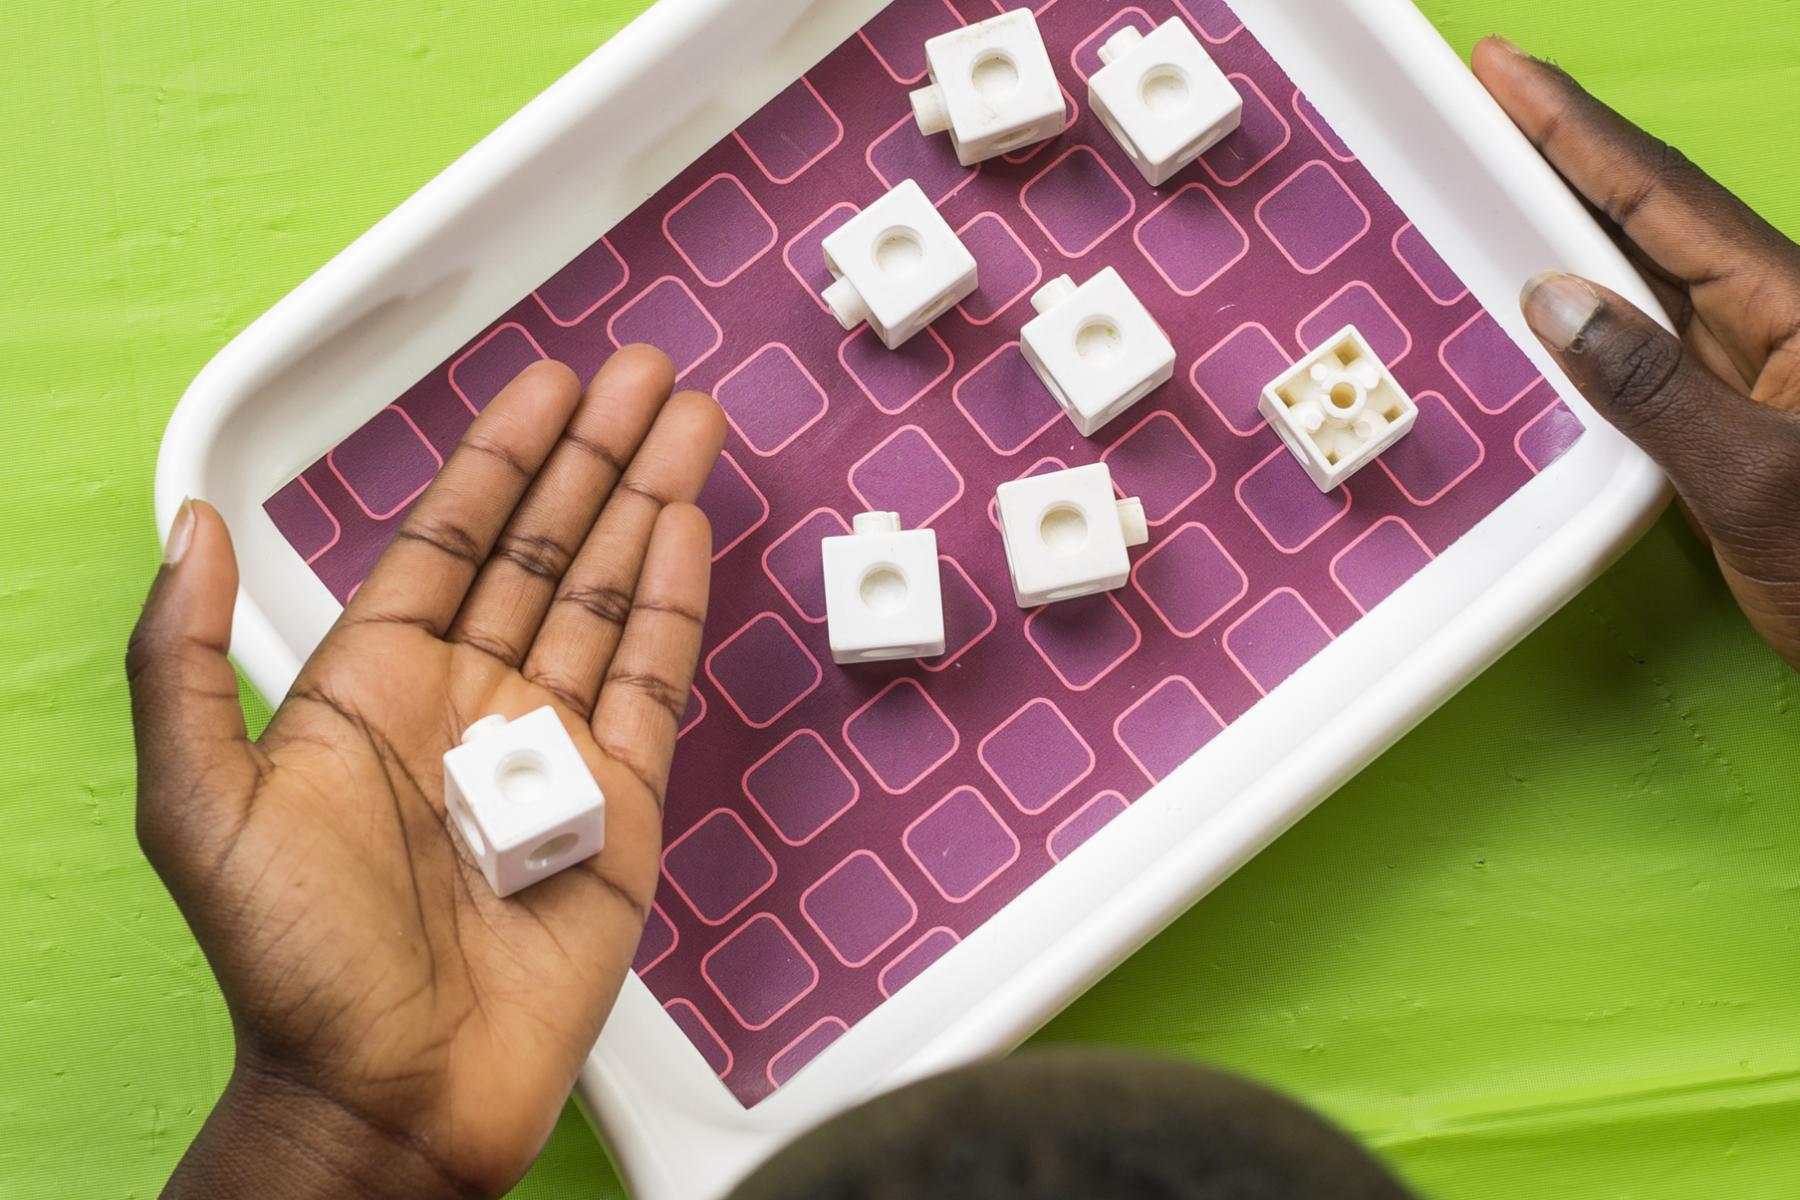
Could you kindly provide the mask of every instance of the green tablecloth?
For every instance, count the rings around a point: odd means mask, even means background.
[[[1670,518],[1617,568],[1307,821],[1059,1018],[1038,1041],[1127,1043],[1230,1066],[1295,1091],[1345,1123],[1439,1197],[1793,1197],[1800,1173],[1800,732],[1795,678],[1753,639],[1691,536]],[[0,200],[0,463],[0,1189],[0,1197],[152,1195],[206,1113],[230,1066],[229,1026],[201,955],[134,844],[131,746],[120,662],[125,636],[157,557],[149,500],[154,455],[166,416],[192,375],[242,326],[621,25],[641,0],[318,0],[302,7],[221,0],[9,0]],[[1460,50],[1494,28],[1558,57],[1602,94],[1679,143],[1791,232],[1800,232],[1800,162],[1790,152],[1800,117],[1800,6],[1792,0],[1427,0],[1428,12]],[[571,1112],[518,1196],[616,1194],[602,1150]]]

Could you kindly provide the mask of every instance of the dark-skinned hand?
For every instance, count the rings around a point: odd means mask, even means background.
[[[479,417],[299,676],[259,741],[248,741],[227,651],[238,576],[227,530],[215,509],[196,501],[183,507],[127,656],[139,756],[139,840],[191,925],[224,994],[237,1038],[236,1066],[220,1102],[168,1185],[173,1196],[487,1196],[511,1187],[540,1150],[629,968],[657,879],[663,789],[700,642],[710,568],[710,529],[694,502],[724,439],[723,417],[706,396],[670,393],[673,371],[659,351],[636,346],[618,352],[584,392],[567,367],[542,363],[521,374]],[[608,799],[605,850],[505,901],[496,898],[445,820],[441,758],[470,723],[491,712],[514,717],[548,704],[558,712]]]
[[[1474,52],[1475,73],[1532,142],[1602,219],[1675,320],[1674,335],[1611,290],[1568,275],[1541,275],[1526,286],[1522,303],[1531,326],[1594,408],[1646,451],[1666,471],[1752,625],[1789,664],[1800,668],[1800,385],[1800,248],[1672,147],[1639,129],[1582,89],[1566,72],[1528,57],[1503,40],[1490,37]]]

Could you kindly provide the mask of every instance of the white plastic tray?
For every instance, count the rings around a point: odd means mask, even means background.
[[[578,1087],[636,1195],[690,1199],[718,1195],[783,1141],[845,1106],[908,1079],[1011,1047],[1262,848],[1591,580],[1641,531],[1666,499],[1660,474],[1563,384],[1560,391],[1591,430],[1571,451],[1112,824],[751,1111],[731,1097],[642,984],[630,978]],[[156,510],[164,533],[185,495],[210,499],[231,524],[243,566],[232,653],[263,695],[281,697],[339,608],[262,511],[268,496],[628,212],[883,7],[880,0],[662,0],[264,315],[217,356],[182,398],[165,435],[156,480]],[[1533,352],[1513,299],[1523,278],[1546,265],[1584,272],[1656,311],[1638,277],[1419,13],[1403,0],[1239,0],[1237,10],[1483,303]]]

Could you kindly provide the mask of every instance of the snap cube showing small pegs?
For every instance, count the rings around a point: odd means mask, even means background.
[[[1100,463],[1012,481],[998,486],[997,507],[1017,603],[1022,609],[1117,589],[1126,583],[1131,568],[1127,548],[1144,544],[1149,538],[1143,506],[1137,498],[1117,499],[1108,465]]]
[[[1240,126],[1243,108],[1242,97],[1181,18],[1172,18],[1146,35],[1132,26],[1122,29],[1103,44],[1098,53],[1104,65],[1089,78],[1089,103],[1113,137],[1149,183],[1158,187]]]
[[[871,512],[855,516],[850,535],[823,538],[821,548],[830,646],[835,663],[846,664],[939,656],[945,651],[945,634],[936,533],[929,529],[903,531],[897,513]]]
[[[1322,492],[1337,488],[1411,430],[1417,418],[1417,406],[1355,326],[1349,326],[1324,343],[1267,386],[1260,397],[1259,408]]]
[[[917,127],[926,135],[947,132],[961,164],[967,166],[1058,135],[1067,120],[1067,106],[1033,13],[1022,7],[930,39],[924,44],[931,82],[910,94]]]
[[[977,288],[977,262],[914,180],[905,180],[824,239],[822,254],[835,279],[822,296],[844,329],[853,329],[866,319],[887,348],[896,349]]]
[[[598,853],[604,844],[604,797],[556,711],[547,705],[511,721],[500,715],[488,715],[466,729],[462,743],[444,754],[446,804],[453,826],[478,863],[491,889],[503,898]]]
[[[1091,436],[1172,377],[1176,356],[1172,344],[1115,269],[1107,266],[1078,288],[1066,274],[1041,287],[1030,300],[1040,315],[1022,326],[1021,352],[1082,436]]]

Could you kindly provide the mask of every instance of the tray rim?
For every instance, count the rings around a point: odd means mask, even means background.
[[[1610,463],[1601,498],[1544,536],[1503,581],[1388,671],[1368,692],[1381,719],[1341,722],[1307,754],[1295,756],[1203,818],[1206,838],[1191,828],[1171,834],[1186,843],[1157,856],[1129,888],[1118,889],[1002,986],[982,989],[981,999],[873,1073],[847,1051],[901,1031],[906,1014],[928,1015],[951,979],[973,985],[984,972],[966,970],[985,944],[1005,939],[1007,926],[1046,906],[1045,892],[1076,892],[1112,854],[1070,860],[1034,884],[905,992],[884,1004],[781,1090],[751,1110],[737,1105],[634,974],[628,978],[607,1028],[581,1076],[579,1099],[607,1134],[621,1169],[639,1196],[688,1196],[721,1192],[785,1138],[845,1103],[913,1077],[1013,1045],[1276,837],[1595,577],[1650,523],[1669,494],[1660,473],[1551,376],[1590,429],[1577,448],[1518,493],[1543,496],[1562,475]],[[328,338],[351,300],[378,289],[384,270],[406,250],[475,205],[499,179],[571,124],[592,118],[622,88],[621,78],[675,58],[702,29],[742,15],[731,0],[661,0],[348,247],[233,340],[198,376],[170,418],[156,470],[156,521],[164,538],[182,497],[198,493],[224,422],[254,398],[260,378],[289,366]],[[1443,94],[1454,123],[1511,188],[1522,215],[1556,226],[1571,259],[1654,312],[1661,312],[1634,272],[1408,0],[1342,0],[1341,8]],[[303,654],[282,637],[245,584],[236,601],[232,656],[263,695],[280,696],[297,672]],[[1141,820],[1118,819],[1094,840],[1118,848],[1159,817],[1150,797],[1182,793],[1193,762],[1140,800]],[[1379,608],[1289,682],[1300,687],[1339,668],[1332,653],[1340,643],[1377,637]],[[853,29],[883,5],[877,0],[804,10]],[[1307,0],[1239,0],[1237,8],[1253,33],[1274,8],[1302,8]],[[1442,557],[1450,561],[1476,541],[1471,534]]]

